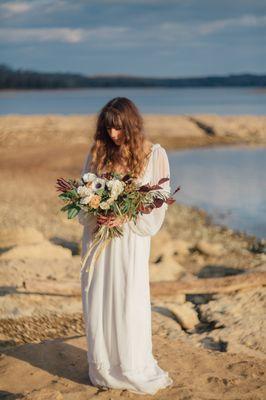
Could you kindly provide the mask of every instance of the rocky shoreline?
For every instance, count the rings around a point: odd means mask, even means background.
[[[0,312],[0,362],[3,399],[81,399],[97,397],[104,399],[137,398],[133,393],[116,390],[103,391],[90,385],[87,377],[85,336],[79,287],[79,275],[82,227],[75,221],[69,221],[59,210],[60,206],[54,186],[57,176],[77,175],[86,152],[88,136],[86,125],[91,117],[75,116],[48,116],[38,117],[9,116],[0,118],[0,136],[2,144],[0,152],[2,199],[0,206],[2,219],[0,242]],[[175,204],[169,208],[162,230],[152,239],[150,262],[151,300],[154,353],[160,365],[175,379],[173,387],[146,398],[171,399],[261,400],[265,398],[265,322],[263,318],[266,302],[266,264],[265,241],[214,223],[206,212],[196,207]],[[159,125],[157,117],[147,116],[146,121],[153,135],[149,136],[151,141],[188,145],[190,139],[196,147],[197,139],[183,129],[188,122],[180,117],[166,118]],[[243,126],[241,134],[236,127],[234,139],[254,145],[265,145],[265,127],[255,134],[253,121],[257,120],[257,126],[265,125],[265,117],[247,117],[207,118],[217,137],[222,121],[227,132],[232,132],[232,126]],[[177,126],[186,135],[174,134]],[[199,121],[207,121],[206,117],[198,116]],[[17,373],[14,385],[14,369]]]

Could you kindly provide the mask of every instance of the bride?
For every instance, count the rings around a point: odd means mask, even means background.
[[[113,238],[97,259],[90,284],[88,282],[88,274],[86,270],[91,260],[90,255],[80,272],[83,311],[87,343],[88,372],[91,383],[97,387],[123,389],[140,394],[155,394],[158,390],[171,385],[173,380],[166,371],[160,368],[152,353],[151,310],[149,280],[149,261],[151,236],[155,235],[162,225],[168,205],[164,203],[162,207],[154,209],[150,214],[138,215],[136,223],[117,217],[98,217],[79,212],[79,222],[84,226],[82,240],[82,258],[93,238],[93,230],[96,224],[105,224],[109,226],[123,226],[123,236]],[[93,143],[86,157],[81,173],[94,172],[99,174],[104,172],[133,173],[137,182],[154,184],[164,177],[170,178],[169,162],[165,149],[159,144],[153,144],[146,139],[143,130],[143,119],[135,104],[126,97],[116,97],[108,102],[99,113]],[[170,193],[169,181],[160,185]]]

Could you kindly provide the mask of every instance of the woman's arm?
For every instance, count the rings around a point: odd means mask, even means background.
[[[128,222],[130,229],[140,236],[152,236],[156,234],[160,229],[163,223],[165,217],[165,213],[168,207],[167,203],[163,203],[163,205],[159,208],[154,208],[150,214],[138,214],[136,221],[136,226],[133,220]],[[169,180],[160,185],[166,191],[170,194],[171,190],[170,186],[170,170],[168,158],[166,151],[163,147],[160,146],[154,149],[152,162],[153,174],[151,184],[157,184],[160,179],[168,176]]]

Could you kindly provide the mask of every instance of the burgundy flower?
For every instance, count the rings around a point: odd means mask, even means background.
[[[63,178],[58,178],[57,181],[57,187],[56,185],[57,191],[66,192],[72,189],[72,185]]]
[[[161,198],[155,197],[153,202],[156,208],[160,208],[164,202],[165,201]]]

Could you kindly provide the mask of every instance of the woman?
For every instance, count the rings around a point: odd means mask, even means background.
[[[86,267],[90,261],[90,256],[80,272],[83,310],[88,348],[89,377],[93,385],[108,388],[126,389],[137,394],[155,394],[157,390],[167,387],[174,382],[168,373],[160,368],[153,356],[152,349],[151,312],[149,280],[149,260],[151,236],[155,235],[161,227],[168,206],[164,203],[163,207],[155,209],[149,214],[138,215],[136,223],[126,219],[88,216],[83,212],[79,212],[79,222],[84,225],[82,241],[82,258],[92,239],[92,232],[96,223],[110,226],[123,225],[123,237],[113,238],[100,255],[96,262],[90,285],[88,285],[88,273]],[[165,149],[158,144],[152,144],[145,137],[143,130],[143,120],[135,104],[127,98],[117,97],[108,102],[102,109],[98,115],[93,144],[85,160],[82,173],[93,172],[100,174],[104,172],[133,173],[139,183],[156,183],[163,177],[170,177],[169,164]],[[169,180],[163,184],[164,190],[170,191]]]

